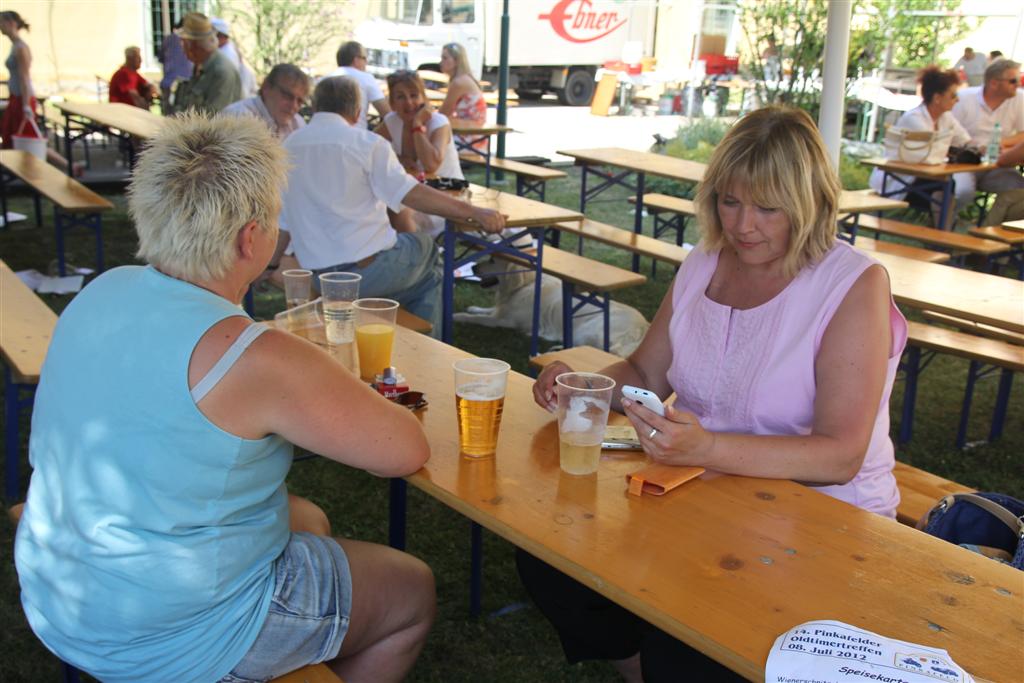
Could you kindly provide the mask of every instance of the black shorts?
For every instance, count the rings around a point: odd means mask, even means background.
[[[522,550],[516,550],[516,561],[518,573],[527,591],[540,610],[556,629],[567,660],[572,663],[588,660],[623,660],[640,653],[644,683],[675,683],[685,680],[708,682],[745,680],[727,668],[674,638],[594,591]]]

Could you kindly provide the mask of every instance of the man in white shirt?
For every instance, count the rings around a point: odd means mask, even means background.
[[[220,51],[229,59],[239,72],[243,98],[252,97],[256,92],[256,77],[252,70],[242,59],[235,45],[230,37],[230,26],[224,19],[215,17],[210,20],[216,33]]]
[[[361,95],[358,84],[349,77],[326,77],[315,87],[313,98],[314,115],[308,125],[288,137],[284,144],[293,165],[283,200],[281,228],[289,233],[299,265],[318,273],[336,271],[361,273],[360,296],[397,299],[406,309],[432,323],[435,336],[440,335],[442,267],[434,242],[425,232],[396,232],[389,222],[388,209],[398,214],[404,205],[422,212],[480,226],[485,232],[496,233],[504,229],[505,218],[498,212],[476,207],[421,184],[406,173],[387,140],[357,125]]]
[[[274,66],[264,81],[257,95],[232,103],[222,110],[222,114],[237,116],[252,115],[264,121],[276,137],[282,140],[295,131],[304,126],[305,122],[298,113],[309,94],[310,88],[310,79],[301,69],[291,64],[279,64]]]
[[[987,61],[983,55],[975,53],[971,47],[965,47],[963,56],[956,63],[953,68],[956,72],[962,69],[967,79],[968,85],[973,87],[983,85],[984,77]]]
[[[996,122],[1000,124],[1002,147],[1011,146],[1024,139],[1024,93],[1018,91],[1020,76],[1020,64],[1003,58],[993,63],[985,70],[984,85],[959,90],[959,100],[952,109],[952,114],[971,136],[970,144],[984,151],[991,139]],[[1024,188],[1024,179],[1014,168],[1000,168],[975,175],[976,187],[981,191],[998,192]],[[963,194],[969,188],[961,187],[958,177],[957,195]]]
[[[355,41],[350,41],[342,44],[337,53],[336,58],[339,68],[327,76],[347,76],[353,78],[359,85],[362,92],[361,108],[358,121],[358,125],[363,128],[368,128],[367,120],[369,105],[373,105],[378,114],[382,117],[390,111],[389,103],[375,77],[366,71],[367,57],[365,48],[359,43]]]

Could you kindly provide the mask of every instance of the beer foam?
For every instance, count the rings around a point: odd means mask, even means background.
[[[472,384],[468,384],[457,387],[456,394],[459,398],[472,401],[490,401],[503,398],[504,393],[501,387],[490,386],[483,383],[476,383]]]
[[[609,408],[608,402],[585,396],[571,396],[562,423],[561,429],[563,433],[574,432],[587,433],[599,428],[603,432]]]

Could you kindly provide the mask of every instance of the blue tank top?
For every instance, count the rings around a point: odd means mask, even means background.
[[[18,528],[15,551],[24,611],[36,635],[61,658],[105,681],[216,681],[229,672],[252,646],[265,619],[274,586],[273,564],[289,538],[287,497],[284,481],[292,459],[292,446],[277,435],[250,441],[222,431],[200,412],[189,393],[187,370],[196,342],[216,322],[245,312],[221,297],[149,267],[123,267],[106,272],[87,286],[61,315],[48,352],[35,399],[30,447],[33,470],[25,511]]]

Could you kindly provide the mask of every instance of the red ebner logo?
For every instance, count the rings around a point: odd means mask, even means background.
[[[592,10],[593,4],[591,0],[560,0],[552,8],[549,14],[539,14],[537,19],[549,19],[554,31],[563,38],[571,42],[580,43],[592,42],[608,35],[627,23],[625,18],[620,20],[618,12],[614,11],[597,12]]]

